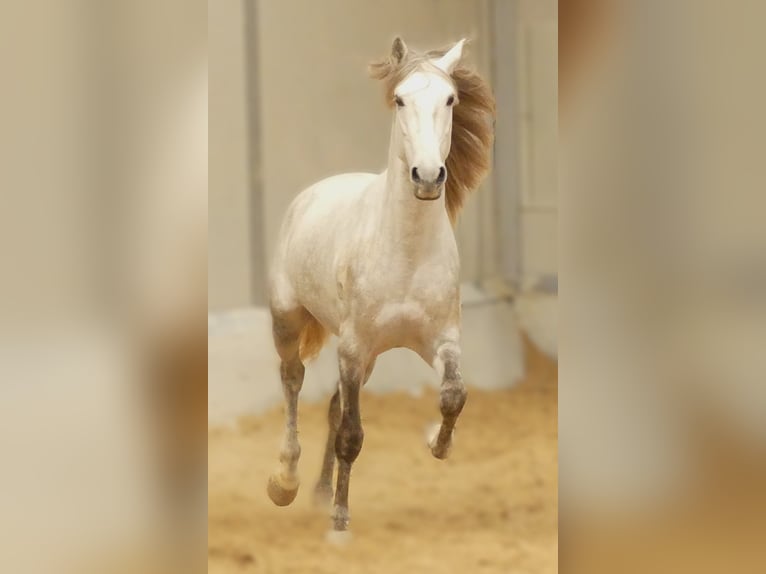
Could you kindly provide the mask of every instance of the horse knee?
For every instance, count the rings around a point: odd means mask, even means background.
[[[447,342],[440,346],[438,353],[438,360],[436,366],[442,377],[442,383],[440,395],[440,410],[444,418],[454,418],[459,415],[466,401],[467,393],[459,369],[460,349],[456,342]]]
[[[463,409],[467,396],[467,391],[462,383],[454,383],[443,387],[440,394],[440,410],[443,417],[457,417]]]
[[[353,421],[345,417],[341,422],[336,439],[335,447],[336,455],[339,459],[349,463],[353,463],[359,455],[363,444],[364,434],[360,421]]]

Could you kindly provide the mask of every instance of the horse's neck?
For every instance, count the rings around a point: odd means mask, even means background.
[[[439,199],[431,201],[418,200],[414,194],[414,187],[410,180],[407,166],[400,158],[400,147],[395,128],[392,132],[387,169],[380,213],[382,229],[382,234],[394,240],[389,244],[411,257],[433,247],[433,243],[442,238],[442,233],[452,233],[446,210],[444,192]]]

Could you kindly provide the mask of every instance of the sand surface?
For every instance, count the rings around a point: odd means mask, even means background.
[[[469,399],[459,421],[453,452],[447,462],[434,459],[425,445],[425,427],[438,420],[438,396],[430,391],[417,398],[401,392],[387,395],[362,394],[362,404],[365,444],[352,472],[350,499],[352,540],[345,547],[330,546],[324,539],[330,524],[329,509],[317,509],[312,502],[312,490],[319,471],[326,430],[326,404],[300,404],[301,490],[291,506],[276,508],[264,493],[268,475],[276,464],[283,426],[281,409],[240,420],[236,428],[212,428],[209,432],[209,495],[208,572],[216,574],[248,572],[284,574],[361,573],[488,573],[503,572],[552,573],[557,571],[557,366],[532,349],[527,350],[527,378],[513,389],[498,391],[469,390]]]

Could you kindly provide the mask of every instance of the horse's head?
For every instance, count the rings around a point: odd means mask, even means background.
[[[411,56],[405,44],[399,37],[393,42],[390,60],[391,64],[399,67],[400,74],[393,89],[393,101],[395,108],[395,128],[398,132],[400,158],[406,165],[418,199],[425,200],[434,200],[439,198],[448,175],[445,163],[451,147],[453,106],[458,104],[458,93],[451,75],[461,59],[464,41],[460,41],[440,57]]]

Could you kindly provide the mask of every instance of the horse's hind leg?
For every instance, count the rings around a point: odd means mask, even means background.
[[[299,483],[297,465],[301,450],[297,435],[297,412],[298,396],[302,386],[304,375],[304,367],[299,356],[299,340],[301,331],[306,321],[305,310],[301,308],[287,312],[279,312],[272,309],[273,327],[273,336],[276,348],[281,360],[280,372],[286,408],[285,434],[279,457],[280,463],[279,469],[269,477],[267,490],[269,497],[277,506],[286,506],[293,501],[298,491]]]
[[[442,422],[435,430],[429,441],[429,445],[434,456],[439,459],[445,459],[448,455],[452,440],[452,435],[456,421],[465,403],[467,394],[459,369],[460,349],[457,342],[445,342],[438,347],[434,364],[442,379],[440,394],[440,409],[442,416]]]
[[[333,531],[338,532],[345,532],[348,528],[349,519],[348,498],[351,467],[361,450],[364,436],[361,420],[359,403],[360,391],[365,379],[367,368],[364,361],[354,349],[354,345],[345,345],[342,340],[338,351],[340,374],[341,420],[335,443],[335,451],[338,461],[338,472],[334,502],[333,521]]]
[[[316,485],[314,495],[315,503],[319,506],[325,506],[332,502],[333,494],[332,482],[336,457],[335,450],[335,446],[337,435],[341,420],[340,389],[340,381],[338,381],[338,388],[330,400],[328,411],[328,435],[326,443],[322,467],[319,479]],[[369,378],[374,367],[375,361],[373,360],[367,368],[363,382],[364,385]]]
[[[335,463],[335,443],[341,418],[340,391],[336,390],[330,401],[328,411],[328,433],[320,476],[315,488],[314,495],[314,500],[317,505],[322,506],[329,504],[332,500],[333,492],[332,482]]]

